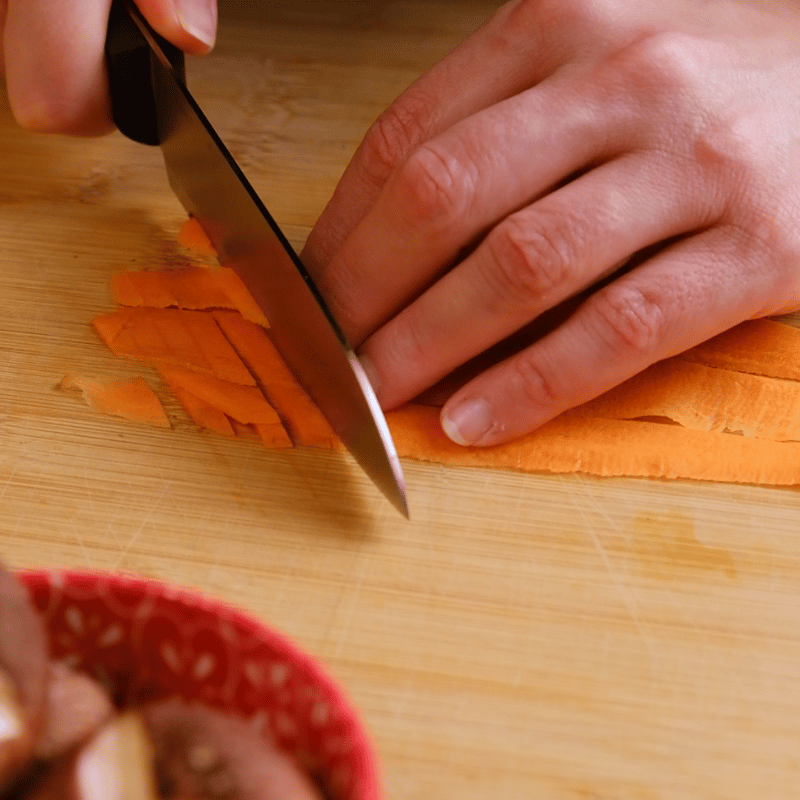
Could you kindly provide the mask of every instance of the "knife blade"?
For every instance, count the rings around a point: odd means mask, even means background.
[[[270,335],[278,351],[302,387],[308,392],[350,453],[383,494],[404,516],[409,516],[404,477],[388,425],[368,379],[354,351],[300,259],[187,88],[183,53],[153,31],[131,0],[113,0],[105,44],[114,119],[122,133],[136,141],[161,147],[170,185],[187,212],[198,220],[213,244],[221,264],[235,270],[270,323]]]

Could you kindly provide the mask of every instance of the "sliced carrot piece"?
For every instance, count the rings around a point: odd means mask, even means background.
[[[66,374],[60,384],[60,388],[81,391],[86,402],[94,411],[161,428],[171,428],[170,423],[158,398],[142,376],[138,376],[121,380],[101,381],[93,378]]]
[[[160,364],[169,364],[186,367],[244,385],[255,386],[255,380],[221,331],[211,315],[201,312],[176,309],[125,308],[118,311],[99,315],[92,320],[94,327],[105,343],[117,356]]]
[[[254,427],[259,438],[265,446],[271,449],[285,449],[292,448],[293,444],[285,428],[281,422],[269,424],[256,423]]]
[[[175,307],[188,310],[200,310],[221,309],[238,310],[245,318],[268,328],[266,318],[236,273],[230,268],[213,268],[198,266],[139,272],[117,272],[112,277],[112,292],[119,305],[132,307],[143,306],[154,308]]]
[[[300,445],[323,448],[341,449],[342,445],[325,418],[311,399],[298,383],[283,361],[263,328],[245,319],[235,312],[216,311],[212,314],[225,335],[259,381],[265,394],[278,411],[293,441]]]
[[[191,250],[199,256],[208,257],[216,257],[216,253],[209,238],[200,224],[194,217],[189,217],[181,226],[177,234],[177,240],[179,244]]]
[[[166,381],[171,390],[194,424],[202,429],[230,437],[236,437],[235,432],[228,417],[220,410],[197,397],[185,389],[183,385],[177,382]]]
[[[409,405],[386,414],[399,456],[453,465],[512,469],[529,472],[585,473],[603,476],[654,477],[788,486],[800,484],[800,444],[776,442],[722,433],[704,432],[651,422],[589,418],[559,418],[517,441],[491,448],[462,447],[450,441],[441,430],[438,409],[419,405]]]
[[[614,389],[573,411],[571,415],[626,419],[649,417],[664,417],[686,427],[698,430],[736,433],[776,441],[800,441],[800,382],[764,377],[710,367],[673,358],[653,365]]]
[[[681,355],[682,359],[721,368],[770,377],[800,380],[800,329],[787,324],[767,319],[760,319],[744,322]]]
[[[223,268],[215,272],[215,278],[219,284],[223,288],[230,300],[230,308],[238,310],[246,320],[265,327],[269,327],[269,323],[263,312],[257,304],[237,274],[231,268]]]
[[[186,368],[162,364],[158,366],[158,370],[167,384],[172,388],[179,386],[196,397],[236,420],[243,423],[261,423],[272,424],[281,422],[275,410],[267,401],[257,387],[244,386],[221,379],[215,376],[198,373]]]

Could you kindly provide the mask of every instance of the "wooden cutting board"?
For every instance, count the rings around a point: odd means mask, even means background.
[[[506,800],[651,800],[796,797],[800,788],[800,492],[743,486],[516,474],[405,463],[413,521],[403,521],[343,454],[265,451],[255,444],[232,442],[195,431],[172,401],[173,431],[149,430],[96,415],[54,387],[67,369],[119,376],[133,371],[107,354],[88,326],[91,316],[112,306],[108,280],[115,269],[163,265],[177,259],[173,236],[184,215],[167,186],[159,154],[115,135],[92,142],[27,134],[14,127],[4,98],[0,108],[0,554],[13,566],[74,566],[122,570],[177,582],[241,604],[289,634],[327,663],[358,704],[382,754],[388,797],[407,800],[502,798]],[[484,19],[497,4],[488,0],[368,2],[223,3],[219,45],[214,57],[189,65],[190,85],[295,245],[300,246],[366,127],[399,91]]]

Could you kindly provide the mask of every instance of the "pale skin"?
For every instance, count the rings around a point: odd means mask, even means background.
[[[301,253],[350,339],[356,344],[385,409],[404,403],[501,340],[524,330],[546,311],[604,280],[542,338],[518,341],[515,353],[489,365],[450,394],[442,410],[442,427],[459,444],[493,445],[524,435],[565,410],[598,395],[660,359],[682,351],[744,320],[800,309],[800,5],[794,0],[675,0],[511,0],[463,44],[424,75],[385,112],[367,134]],[[7,0],[6,62],[13,107],[23,107],[19,88],[14,103],[11,23],[14,0]],[[102,82],[95,81],[93,106],[104,102]],[[160,31],[182,47],[188,43],[166,26]],[[103,0],[83,0],[82,6],[96,5],[102,26]],[[140,3],[164,10],[166,2]]]

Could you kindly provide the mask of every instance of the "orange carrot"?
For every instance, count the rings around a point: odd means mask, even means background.
[[[267,326],[267,320],[235,272],[229,268],[212,268],[194,266],[141,272],[117,272],[112,277],[112,291],[117,302],[123,306],[161,308],[175,307],[188,310],[206,310],[215,308],[237,310],[253,322]]]
[[[650,422],[589,418],[558,418],[534,433],[508,444],[490,448],[462,447],[451,442],[441,430],[437,408],[409,405],[388,413],[387,417],[399,455],[425,461],[464,466],[504,468],[529,472],[586,473],[602,476],[640,476],[775,485],[800,485],[800,444],[774,442],[722,433],[704,432]]]
[[[307,394],[297,382],[283,361],[263,328],[232,312],[214,311],[213,315],[223,332],[260,382],[263,390],[282,418],[294,443],[307,446],[340,449],[341,444],[325,418]]]
[[[80,390],[89,407],[98,412],[162,428],[171,428],[170,423],[158,398],[142,376],[137,376],[122,380],[102,381],[92,378],[67,374],[59,384],[60,388],[67,390]]]
[[[244,386],[221,379],[215,376],[203,374],[181,367],[159,364],[158,369],[164,380],[171,388],[178,386],[202,401],[242,423],[258,423],[273,424],[280,421],[276,412],[263,396],[257,387]]]
[[[214,406],[207,403],[185,389],[181,383],[170,381],[165,379],[173,393],[190,418],[199,428],[234,438],[236,434],[230,420],[224,413]]]
[[[785,379],[800,380],[800,329],[790,325],[767,319],[759,319],[745,322],[682,354],[681,359],[752,374]]]
[[[93,325],[107,346],[118,356],[160,364],[170,364],[194,369],[238,384],[254,386],[255,380],[222,333],[211,315],[201,312],[172,309],[126,308],[93,318]]]
[[[180,245],[189,249],[200,256],[207,257],[216,257],[216,253],[209,238],[198,221],[194,217],[190,217],[180,226],[177,236],[177,240]]]
[[[777,441],[800,441],[800,382],[764,377],[710,367],[674,358],[655,364],[609,392],[569,413],[573,415],[625,419],[652,417],[665,417],[681,425],[698,430],[728,432]]]

